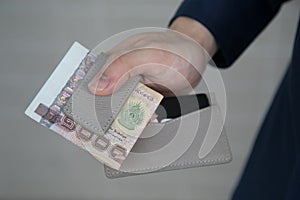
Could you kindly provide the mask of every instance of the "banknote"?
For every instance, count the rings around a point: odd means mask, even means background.
[[[24,113],[44,126],[52,130],[71,142],[92,154],[96,159],[118,170],[152,116],[163,96],[139,82],[136,87],[107,131],[104,135],[99,135],[89,131],[76,122],[70,117],[66,116],[63,112],[64,107],[72,95],[74,90],[83,78],[96,59],[96,55],[91,54],[88,49],[75,42],[63,59],[26,110]]]
[[[158,93],[146,86],[140,83],[138,83],[136,87],[125,103],[117,116],[106,133],[104,137],[106,136],[106,142],[102,141],[103,147],[108,143],[113,144],[113,148],[109,151],[110,155],[109,154],[108,158],[113,158],[108,160],[106,164],[116,169],[119,169],[122,163],[136,142],[143,130],[151,119],[152,116],[159,104],[163,97],[162,95]],[[95,152],[95,148],[89,148],[89,151],[97,158],[102,158],[104,154],[96,150]]]
[[[81,148],[84,148],[80,140],[76,135],[75,129],[76,123],[71,120],[62,112],[64,107],[68,100],[71,96],[77,84],[79,84],[80,79],[82,79],[90,66],[92,65],[94,57],[93,55],[88,55],[89,50],[80,44],[75,42],[71,47],[45,83],[27,108],[25,114],[37,122],[46,127],[52,130]],[[62,123],[58,123],[59,119],[63,121]],[[84,58],[86,60],[83,62]]]
[[[108,129],[104,135],[98,135],[88,130],[81,127],[76,134],[78,138],[80,138],[82,144],[87,151],[91,153],[94,157],[103,162],[107,165],[115,169],[119,169],[122,163],[125,159],[145,127],[151,118],[152,115],[158,106],[163,96],[139,82],[133,91]],[[76,125],[80,127],[80,124]]]

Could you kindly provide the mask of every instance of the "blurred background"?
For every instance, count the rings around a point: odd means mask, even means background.
[[[164,200],[201,199],[225,200],[229,198],[239,178],[261,122],[289,61],[299,12],[300,2],[294,1],[284,5],[280,13],[231,68],[222,71],[227,93],[228,108],[225,127],[226,127],[233,154],[233,161],[229,164],[211,167],[199,168],[111,180],[107,179],[104,175],[102,165],[88,154],[56,134],[35,123],[24,115],[24,110],[31,101],[58,63],[72,43],[76,40],[88,48],[93,48],[100,42],[113,34],[135,27],[154,26],[165,27],[179,5],[181,0],[129,0],[125,1],[111,0],[88,0],[84,1],[74,0],[0,0],[0,110],[0,199],[62,199],[145,200],[160,199]]]

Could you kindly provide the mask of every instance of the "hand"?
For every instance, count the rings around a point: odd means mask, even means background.
[[[166,96],[185,94],[198,84],[201,79],[201,75],[204,71],[210,57],[207,53],[205,48],[208,48],[210,54],[215,52],[216,46],[212,36],[202,25],[192,19],[180,17],[174,21],[170,28],[181,32],[185,34],[169,30],[162,32],[152,32],[136,34],[128,38],[116,46],[107,53],[109,57],[104,67],[105,71],[100,71],[89,84],[89,88],[91,92],[97,95],[109,95],[119,88],[131,77],[137,75],[141,75],[143,83],[151,87]],[[206,41],[202,44],[206,45],[203,49],[198,40]],[[194,35],[196,31],[200,31],[200,35]],[[191,25],[190,29],[187,29],[186,25]],[[214,42],[208,42],[209,38]],[[194,32],[187,32],[190,30]],[[208,35],[209,37],[203,35]]]

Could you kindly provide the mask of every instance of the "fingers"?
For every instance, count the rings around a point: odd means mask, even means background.
[[[90,92],[96,95],[106,96],[111,94],[116,90],[122,86],[130,77],[130,73],[127,73],[130,71],[131,67],[130,63],[127,61],[122,61],[124,60],[123,56],[121,56],[113,61],[102,74],[100,71],[91,81],[88,86]]]
[[[104,66],[105,72],[99,72],[91,81],[88,86],[90,92],[96,95],[104,96],[112,94],[116,90],[117,90],[131,77],[139,74],[143,74],[145,70],[145,67],[139,67],[142,65],[150,62],[153,58],[157,58],[157,56],[153,56],[152,50],[134,50],[136,51],[131,51],[120,56],[112,55],[109,57],[106,65],[107,67]]]
[[[118,57],[111,55],[108,59],[106,66],[103,67],[104,72],[99,72],[88,85],[90,92],[96,95],[104,96],[109,95],[120,88],[129,78],[138,75],[142,75],[143,79],[143,83],[167,96],[174,96],[174,91],[178,91],[180,90],[185,91],[185,87],[190,89],[196,85],[194,84],[199,82],[199,75],[196,69],[195,69],[184,59],[174,54],[165,51],[154,49],[146,49],[142,50],[137,50],[122,55]]]

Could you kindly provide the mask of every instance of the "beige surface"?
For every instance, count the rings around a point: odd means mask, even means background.
[[[73,1],[68,0],[56,1],[37,0],[17,1],[6,0],[0,2],[0,58],[1,62],[0,75],[0,125],[1,129],[0,140],[0,198],[41,199],[77,198],[82,199],[128,199],[132,200],[165,199],[204,199],[223,200],[228,198],[240,173],[253,139],[273,93],[281,78],[289,59],[299,11],[299,1],[293,2],[286,5],[278,16],[264,32],[236,63],[233,67],[223,72],[228,98],[228,108],[226,126],[234,157],[233,162],[229,165],[164,173],[146,176],[134,177],[111,181],[104,177],[103,168],[98,162],[81,150],[55,134],[34,123],[22,113],[33,97],[75,39],[91,48],[112,34],[131,28],[145,26],[165,26],[180,2],[179,0],[137,0],[119,1],[115,0]]]

